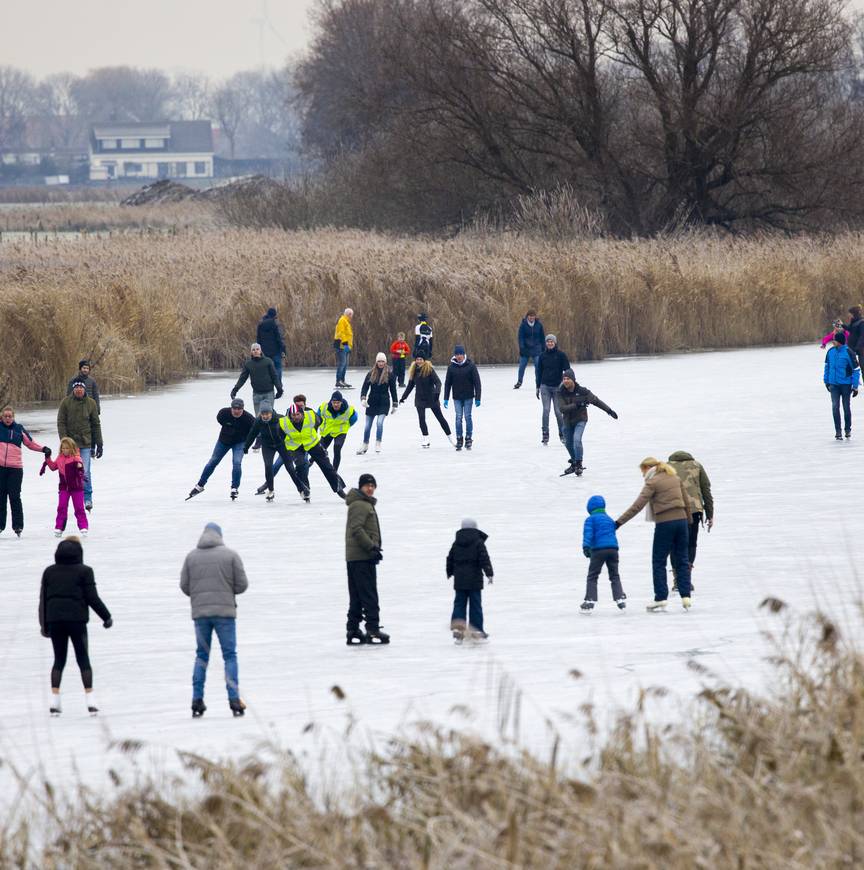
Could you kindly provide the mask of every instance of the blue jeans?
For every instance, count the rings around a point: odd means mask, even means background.
[[[851,384],[830,384],[830,391],[834,424],[836,433],[840,435],[841,429],[840,403],[842,398],[843,413],[845,420],[845,430],[847,433],[851,431],[851,424],[852,420],[850,400],[852,388]]]
[[[520,355],[517,382],[521,384],[523,380],[524,374],[530,359],[532,361],[536,371],[536,366],[539,355]]]
[[[363,442],[368,445],[371,432],[373,421],[376,423],[376,441],[381,442],[383,435],[384,422],[386,418],[387,414],[381,414],[376,416],[367,414],[365,420]]]
[[[582,436],[588,421],[582,421],[571,426],[565,425],[563,431],[565,445],[573,462],[581,462],[583,458]]]
[[[465,400],[460,400],[454,399],[455,415],[455,430],[457,438],[461,438],[463,434],[463,414],[465,421],[465,433],[468,438],[472,438],[473,434],[473,426],[472,415],[473,399]]]
[[[230,446],[217,441],[212,454],[201,474],[198,485],[204,487],[215,469],[228,452],[232,452],[232,488],[239,488],[241,480],[241,465],[243,457],[243,443]]]
[[[347,371],[348,363],[351,351],[349,347],[343,345],[340,349],[336,351],[337,361],[336,382],[345,382]]]
[[[92,502],[92,488],[91,465],[91,460],[92,448],[87,448],[81,447],[79,450],[84,470],[84,479],[83,483],[84,489],[84,498],[85,502]]]
[[[270,357],[274,364],[278,378],[278,380],[281,384],[282,376],[282,355],[281,353],[274,356]]]
[[[203,699],[206,674],[211,648],[212,632],[215,630],[222,652],[225,668],[225,680],[229,700],[239,699],[239,680],[236,650],[236,619],[232,617],[200,617],[194,619],[197,648],[192,680],[193,686],[193,699]]]
[[[469,626],[478,631],[483,631],[482,590],[456,590],[451,620],[451,627],[455,627],[459,624],[464,624],[466,620],[466,614],[470,604],[470,618],[468,622]]]
[[[681,519],[657,523],[655,528],[652,551],[652,567],[655,601],[665,601],[668,597],[668,591],[666,567],[667,558],[671,555],[671,561],[676,573],[679,592],[682,598],[689,597],[691,592],[691,574],[689,556],[689,524],[687,520]]]

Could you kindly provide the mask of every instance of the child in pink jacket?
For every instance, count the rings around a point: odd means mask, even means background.
[[[47,457],[43,466],[42,474],[46,465],[54,471],[58,471],[60,476],[57,514],[55,524],[55,536],[60,538],[66,525],[68,513],[68,505],[71,498],[80,533],[84,536],[88,535],[89,524],[84,505],[84,466],[76,443],[72,438],[64,437],[60,442],[59,453],[55,461]]]
[[[850,333],[845,329],[841,319],[835,319],[832,324],[832,330],[822,339],[821,348],[824,349],[829,344],[833,342],[835,333],[841,331],[845,334],[847,341]]]

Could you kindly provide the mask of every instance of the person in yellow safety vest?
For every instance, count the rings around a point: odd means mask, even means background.
[[[341,451],[349,430],[357,421],[358,417],[355,408],[346,402],[338,390],[333,392],[330,401],[321,404],[317,412],[323,421],[320,428],[321,440],[321,445],[325,450],[333,443],[333,458],[332,462],[334,470],[338,471],[341,460]]]
[[[346,383],[348,362],[353,346],[353,330],[351,322],[354,311],[350,308],[346,308],[338,321],[335,329],[333,346],[336,354],[336,388],[351,388],[350,384]]]
[[[320,468],[333,491],[344,499],[344,482],[332,466],[326,451],[321,444],[321,436],[317,428],[322,424],[322,418],[316,411],[305,409],[293,403],[288,410],[287,415],[280,420],[280,427],[285,434],[284,442],[288,458],[304,488],[303,497],[305,501],[309,501],[308,465],[306,456]]]

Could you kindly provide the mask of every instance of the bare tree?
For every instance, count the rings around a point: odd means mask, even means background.
[[[48,148],[70,149],[82,144],[87,121],[78,114],[78,108],[73,91],[77,78],[73,73],[64,72],[48,76],[39,83],[37,90],[37,100],[38,112],[44,130],[43,145]]]
[[[0,66],[0,153],[20,150],[25,145],[27,120],[35,109],[36,89],[33,77],[23,71],[11,66]]]
[[[173,118],[189,120],[207,119],[211,110],[212,100],[212,85],[208,77],[204,73],[184,72],[174,76],[171,85],[170,113]]]
[[[171,93],[170,80],[166,74],[157,69],[143,69],[121,66],[99,68],[74,82],[72,91],[79,113],[90,121],[116,122],[129,121],[145,122],[165,119]]]
[[[242,74],[236,74],[217,88],[213,96],[212,107],[213,113],[222,133],[229,142],[229,155],[233,160],[236,155],[237,138],[243,125],[249,116],[250,108],[249,92]]]

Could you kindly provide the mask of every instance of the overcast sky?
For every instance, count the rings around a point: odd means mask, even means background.
[[[288,55],[300,51],[309,40],[308,13],[315,0],[141,0],[135,3],[121,0],[0,0],[0,63],[23,68],[37,76],[62,71],[81,73],[98,66],[126,64],[135,66],[202,71],[219,78],[240,70],[263,65],[280,66]]]

